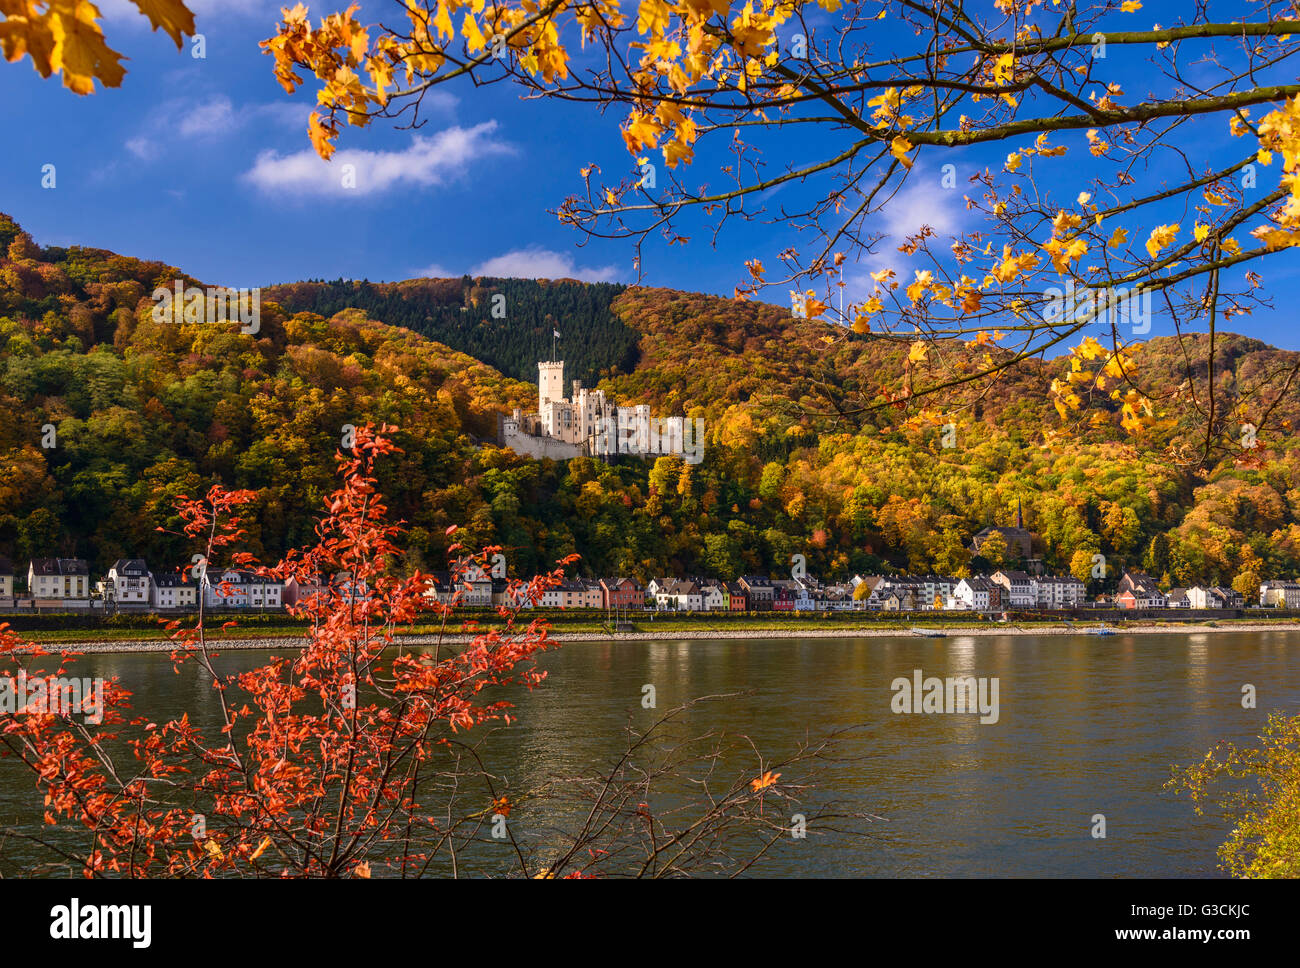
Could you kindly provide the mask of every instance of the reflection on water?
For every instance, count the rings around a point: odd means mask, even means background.
[[[1216,848],[1228,832],[1221,820],[1195,817],[1187,801],[1161,791],[1173,763],[1190,764],[1220,740],[1246,741],[1259,733],[1271,709],[1296,713],[1300,695],[1296,653],[1300,632],[1222,632],[1211,635],[1028,636],[774,640],[766,639],[576,643],[545,654],[541,661],[549,676],[540,689],[515,696],[518,720],[488,741],[490,766],[520,790],[550,776],[597,770],[622,752],[627,722],[648,723],[655,711],[641,709],[642,686],[654,684],[659,712],[699,696],[739,692],[747,694],[690,710],[690,725],[747,733],[766,754],[788,751],[799,739],[862,723],[849,752],[861,757],[837,770],[819,795],[883,817],[872,829],[881,838],[828,849],[815,833],[776,852],[761,874],[818,876],[1216,876]],[[85,656],[75,667],[78,675],[117,675],[136,695],[135,710],[157,720],[187,712],[203,726],[214,722],[212,686],[192,664],[176,676],[164,655]],[[977,715],[894,715],[890,682],[916,669],[926,676],[999,677],[1000,718],[984,726]],[[0,763],[0,824],[39,817],[41,806],[30,781],[7,763]],[[0,852],[0,874],[21,872],[25,849],[11,841]],[[218,660],[224,669],[249,667],[267,654],[232,652]],[[1241,686],[1249,681],[1258,688],[1258,709],[1241,709]],[[1106,815],[1108,838],[1091,839],[1092,816]]]

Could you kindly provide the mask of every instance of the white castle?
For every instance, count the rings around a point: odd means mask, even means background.
[[[563,396],[563,361],[547,361],[538,363],[538,413],[522,414],[518,408],[502,422],[501,442],[518,453],[538,458],[567,459],[580,456],[612,456],[620,454],[644,456],[681,455],[688,463],[698,463],[703,458],[704,422],[702,418],[652,417],[649,405],[619,407],[607,398],[603,390],[587,390],[578,379],[572,382],[572,400]]]

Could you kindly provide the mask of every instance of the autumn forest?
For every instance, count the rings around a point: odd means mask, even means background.
[[[1120,426],[1123,414],[1093,407],[1085,424],[1065,430],[1043,384],[1077,366],[1080,353],[1019,368],[977,392],[954,392],[920,412],[847,406],[867,374],[898,373],[900,395],[914,368],[903,363],[909,343],[861,335],[828,343],[829,324],[812,323],[769,305],[665,290],[485,279],[420,280],[397,285],[298,283],[264,288],[260,332],[244,335],[232,324],[155,323],[151,290],[185,275],[178,269],[93,248],[43,248],[9,218],[0,229],[0,553],[20,562],[39,555],[80,556],[101,570],[118,557],[144,556],[155,567],[176,567],[189,556],[174,537],[173,500],[215,481],[259,492],[248,543],[266,561],[309,541],[345,425],[384,420],[398,426],[403,455],[385,466],[383,485],[409,529],[405,569],[444,566],[453,523],[468,546],[502,545],[514,575],[532,575],[569,553],[581,554],[580,575],[782,573],[795,552],[824,577],[893,570],[963,574],[997,562],[971,561],[970,537],[985,525],[1010,523],[1018,500],[1047,567],[1089,579],[1092,554],[1106,554],[1112,578],[1125,566],[1141,566],[1171,584],[1244,582],[1300,571],[1300,471],[1293,441],[1260,439],[1210,465],[1168,459],[1203,424],[1187,401],[1184,352],[1173,339],[1152,339],[1136,357],[1157,417],[1135,435]],[[705,460],[533,461],[496,446],[497,419],[512,408],[536,406],[534,360],[549,352],[552,325],[569,335],[560,354],[575,360],[565,379],[586,377],[622,403],[650,403],[657,413],[704,416],[709,431]],[[1247,337],[1219,335],[1215,379],[1224,400],[1295,357]],[[1293,394],[1271,416],[1284,428],[1300,418]],[[490,295],[504,292],[505,319],[492,319]],[[1205,353],[1204,336],[1182,342]]]

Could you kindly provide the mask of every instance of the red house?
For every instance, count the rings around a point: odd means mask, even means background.
[[[734,581],[725,583],[729,601],[729,611],[746,611],[748,608],[748,597],[744,588],[741,583]]]
[[[629,608],[640,609],[645,607],[645,594],[644,589],[636,580],[629,578],[615,578],[599,580],[602,591],[603,606],[607,609],[625,609]]]

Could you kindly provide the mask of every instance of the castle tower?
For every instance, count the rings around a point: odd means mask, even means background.
[[[550,402],[563,402],[563,361],[538,362],[539,373],[538,382],[538,410],[546,435],[554,435]]]

